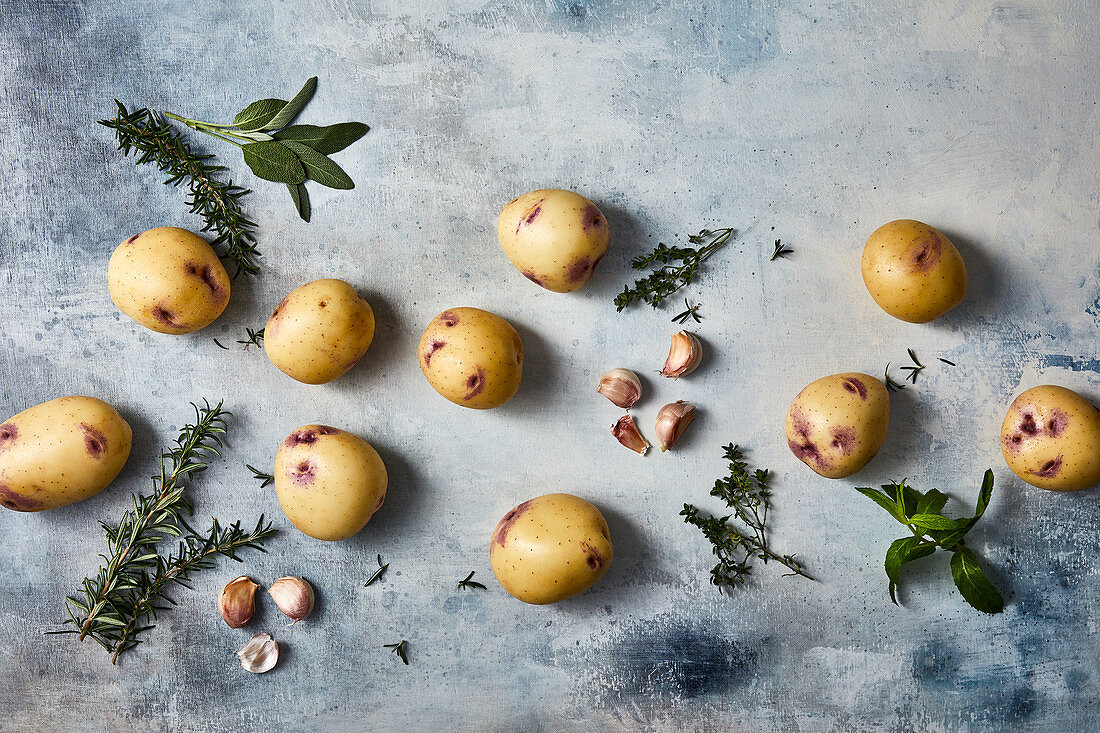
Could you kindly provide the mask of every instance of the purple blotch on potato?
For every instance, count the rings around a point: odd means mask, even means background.
[[[174,314],[159,304],[152,309],[153,318],[157,321],[173,328],[180,328],[179,324],[174,319]]]
[[[1048,461],[1038,470],[1030,471],[1033,475],[1045,478],[1051,478],[1057,475],[1060,471],[1062,467],[1062,456],[1060,455],[1053,459]]]
[[[603,558],[599,551],[588,543],[582,543],[582,547],[586,555],[586,563],[591,569],[595,570],[601,567],[603,562]]]
[[[9,509],[16,511],[22,511],[26,512],[33,511],[40,507],[41,503],[12,491],[6,484],[0,484],[0,504]]]
[[[914,271],[919,272],[927,272],[937,264],[941,258],[942,252],[942,248],[940,243],[933,233],[923,239],[916,250],[912,255],[910,259]]]
[[[483,391],[485,384],[485,377],[483,369],[479,366],[474,374],[471,374],[466,381],[467,392],[463,399],[470,399],[478,395]]]
[[[316,477],[316,471],[313,465],[307,460],[299,462],[295,468],[288,472],[288,476],[293,483],[298,486],[307,486],[313,483]]]
[[[83,433],[86,452],[95,459],[100,459],[106,451],[108,447],[106,437],[99,431],[85,423],[81,423],[79,427]]]
[[[5,423],[0,426],[0,450],[2,450],[14,443],[18,436],[18,428],[13,423]]]
[[[848,391],[858,395],[862,401],[867,398],[867,387],[862,381],[856,378],[851,377],[843,379],[844,388]]]
[[[435,338],[430,341],[427,348],[424,352],[424,362],[426,366],[430,366],[430,361],[433,354],[442,347],[446,345],[446,341],[441,339]]]
[[[498,526],[494,537],[494,541],[501,546],[505,546],[508,533],[521,514],[531,507],[532,500],[528,500],[518,505],[503,517]]]
[[[447,327],[455,327],[459,322],[459,317],[453,311],[447,310],[440,314],[439,319],[442,324]]]

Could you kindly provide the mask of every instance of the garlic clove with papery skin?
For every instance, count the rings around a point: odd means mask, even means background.
[[[601,376],[597,390],[619,408],[629,409],[639,400],[641,393],[641,382],[635,373],[625,368],[615,368]]]
[[[283,576],[273,583],[268,591],[279,610],[293,620],[291,625],[307,617],[313,609],[315,600],[314,590],[309,582],[300,577]]]
[[[611,426],[611,433],[622,445],[639,454],[644,456],[650,448],[650,444],[639,432],[632,416],[630,415],[625,415]]]
[[[699,365],[702,357],[702,344],[696,336],[686,331],[681,331],[671,336],[670,350],[660,374],[675,379],[690,373]]]
[[[672,447],[682,436],[695,417],[696,406],[686,401],[678,401],[668,404],[661,408],[656,419],[655,431],[658,443],[662,452]]]
[[[278,661],[279,651],[278,643],[267,633],[257,633],[241,649],[237,650],[236,654],[240,660],[242,668],[252,673],[258,674],[266,672],[273,668]]]
[[[240,576],[227,584],[223,589],[218,600],[218,612],[230,628],[243,628],[251,619],[255,611],[254,596],[259,586],[246,576]]]

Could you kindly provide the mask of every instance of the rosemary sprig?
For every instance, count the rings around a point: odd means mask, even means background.
[[[250,191],[220,178],[226,167],[209,163],[213,156],[196,152],[158,112],[144,108],[130,112],[118,100],[116,117],[98,121],[102,125],[114,130],[119,150],[125,155],[136,154],[136,164],[152,164],[170,176],[164,183],[176,186],[186,182],[189,192],[187,203],[191,211],[200,215],[204,224],[201,231],[214,232],[216,236],[211,245],[221,258],[230,260],[235,266],[234,278],[241,273],[256,274],[259,270],[256,260],[260,255],[254,235],[256,223],[243,213],[241,201]]]
[[[274,476],[261,471],[248,463],[244,466],[251,471],[253,475],[253,478],[261,481],[260,488],[264,488],[274,482]]]
[[[793,249],[782,246],[780,239],[776,239],[774,244],[775,248],[770,258],[770,261],[774,261],[779,258],[785,258],[786,255],[793,253]]]
[[[381,578],[389,566],[389,562],[383,564],[380,553],[377,557],[378,568],[369,578],[364,585],[364,587],[369,586]]]
[[[394,644],[384,644],[383,647],[389,649],[398,656],[405,665],[409,664],[406,650],[408,642],[403,639],[399,642]]]
[[[966,601],[979,611],[994,614],[1003,612],[1004,600],[1001,594],[984,575],[975,552],[964,544],[963,538],[974,526],[984,513],[991,499],[994,481],[993,471],[987,470],[984,474],[973,517],[954,519],[942,515],[942,510],[948,499],[947,495],[935,489],[923,493],[907,485],[905,480],[881,486],[881,491],[865,487],[856,490],[873,500],[899,522],[907,527],[912,534],[894,541],[886,552],[885,569],[888,577],[890,599],[898,606],[895,590],[900,582],[900,572],[905,563],[933,554],[938,548],[952,553],[950,567],[955,584]]]
[[[238,344],[242,344],[246,352],[250,346],[254,346],[261,347],[265,329],[263,328],[256,330],[250,328],[246,328],[246,338],[235,341]],[[212,341],[219,347],[225,350],[230,350],[220,342],[215,337]]]
[[[891,363],[888,363],[884,373],[884,381],[888,392],[896,392],[905,389],[904,385],[896,382],[889,376],[889,370]]]
[[[729,462],[729,477],[716,481],[710,495],[723,499],[733,513],[720,518],[703,514],[691,504],[685,504],[680,514],[686,523],[698,527],[713,546],[713,552],[719,562],[711,569],[711,583],[724,591],[744,582],[751,573],[753,559],[759,559],[766,564],[773,559],[791,571],[783,575],[797,575],[813,580],[801,563],[792,555],[781,555],[770,549],[766,532],[766,524],[771,494],[768,488],[769,472],[765,469],[758,469],[750,475],[739,446],[730,444],[724,447],[724,456]],[[735,516],[748,530],[744,531],[728,521]]]
[[[467,577],[458,583],[457,588],[464,589],[462,588],[479,589],[487,589],[485,585],[472,579],[476,571],[471,571]]]
[[[619,312],[635,302],[642,301],[655,308],[662,304],[666,298],[693,281],[701,264],[725,244],[736,232],[731,227],[715,230],[702,229],[698,234],[689,237],[689,242],[697,247],[670,247],[660,242],[650,254],[634,258],[631,263],[634,270],[643,270],[654,267],[651,274],[634,282],[633,286],[628,286],[615,298],[614,302]]]
[[[697,323],[701,323],[703,317],[698,313],[698,309],[701,307],[701,303],[696,303],[695,305],[691,305],[687,298],[685,301],[686,310],[672,318],[672,322],[682,324],[686,323],[689,317],[693,319]]]
[[[173,447],[161,454],[160,474],[153,476],[153,490],[150,495],[133,494],[132,506],[115,526],[101,521],[107,540],[104,564],[93,578],[84,578],[80,594],[66,598],[67,619],[61,623],[73,626],[46,633],[78,634],[80,641],[89,636],[111,653],[112,664],[120,654],[139,643],[138,635],[154,627],[157,612],[173,602],[166,593],[172,584],[187,586],[191,573],[213,566],[213,557],[220,554],[237,560],[236,552],[244,548],[262,549],[262,542],[276,532],[269,523],[265,527],[262,517],[252,532],[241,530],[239,522],[224,528],[215,520],[206,535],[198,535],[182,517],[192,509],[184,494],[192,477],[206,469],[210,456],[220,456],[229,413],[221,409],[221,402],[212,407],[205,401],[202,408],[195,404],[195,422],[184,426]],[[177,554],[164,557],[157,550],[158,543],[169,537],[182,537]]]
[[[908,354],[915,366],[903,366],[899,368],[905,371],[910,371],[906,378],[906,379],[916,385],[916,375],[926,368],[918,359],[914,351],[910,348],[907,349]]]

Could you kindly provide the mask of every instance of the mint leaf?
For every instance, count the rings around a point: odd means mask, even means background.
[[[326,156],[299,142],[288,140],[281,143],[299,157],[308,177],[320,184],[332,188],[345,190],[355,188],[352,180],[340,166]]]
[[[905,518],[899,514],[897,505],[893,498],[880,491],[867,487],[856,487],[856,490],[874,501],[899,522],[905,523]]]
[[[266,131],[277,130],[286,126],[301,112],[311,99],[317,88],[317,76],[309,78],[300,91],[261,128]]]
[[[340,151],[357,141],[369,130],[368,126],[359,122],[347,122],[322,127],[313,125],[291,125],[275,133],[276,139],[284,141],[294,140],[310,147],[322,154],[329,155]]]
[[[899,584],[900,572],[903,565],[907,562],[932,554],[936,549],[934,544],[922,544],[922,540],[916,536],[902,538],[895,540],[887,551],[884,564],[889,580],[889,594],[895,605],[899,605],[895,593],[895,589]]]
[[[276,99],[262,99],[251,103],[234,117],[233,124],[242,131],[250,132],[260,130],[280,111],[287,106],[286,100]]]
[[[953,519],[937,514],[916,514],[908,519],[913,524],[921,528],[931,530],[942,530],[947,531],[954,530],[959,528],[959,522]]]
[[[247,143],[242,148],[244,159],[255,175],[266,180],[288,184],[301,184],[306,178],[304,166],[297,156],[280,142],[274,141]]]
[[[948,499],[947,495],[935,489],[932,489],[925,493],[916,504],[915,514],[939,514],[942,510]]]
[[[977,561],[976,555],[968,548],[957,548],[954,552],[950,565],[954,581],[961,594],[968,603],[979,611],[991,614],[1002,613],[1004,608],[1004,600],[999,592],[986,577]]]
[[[989,503],[992,493],[994,481],[994,476],[992,470],[987,469],[983,477],[983,482],[979,494],[973,519],[975,521],[983,515]]]

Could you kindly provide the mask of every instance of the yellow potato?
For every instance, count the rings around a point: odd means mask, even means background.
[[[64,506],[93,496],[108,486],[124,467],[130,453],[132,429],[113,407],[93,397],[71,396],[54,399],[27,409],[0,424],[0,505],[16,511],[40,511]]]
[[[517,332],[506,320],[486,311],[469,307],[447,309],[433,319],[423,334],[418,350],[420,366],[431,386],[445,398],[464,407],[487,409],[500,406],[515,394],[520,385],[523,363],[523,345]]]
[[[283,299],[267,321],[263,337],[265,352],[275,366],[293,379],[308,384],[323,384],[340,377],[358,363],[365,354],[373,338],[375,327],[374,314],[369,304],[346,282],[336,279],[322,279],[300,286]]]
[[[614,556],[608,526],[601,512],[591,503],[570,494],[557,493],[541,496],[521,503],[503,517],[493,532],[490,548],[490,563],[495,576],[506,591],[519,600],[532,604],[550,604],[569,598],[588,589],[606,573]]]
[[[500,244],[512,264],[528,279],[546,289],[557,292],[572,292],[582,287],[590,280],[608,248],[610,235],[607,221],[596,205],[584,197],[571,191],[556,189],[541,189],[523,195],[507,203],[498,216],[497,231]]]
[[[108,287],[113,302],[121,312],[148,329],[165,334],[184,334],[196,331],[210,324],[221,315],[230,299],[230,279],[217,255],[205,240],[190,231],[175,227],[158,227],[131,237],[117,247],[108,263]]]
[[[276,455],[273,474],[276,492],[285,515],[296,527],[308,536],[327,541],[343,540],[358,533],[382,505],[386,496],[388,477],[382,459],[370,444],[356,436],[336,428],[320,425],[306,425],[295,430],[283,441]]]
[[[909,323],[924,323],[934,320],[958,305],[964,298],[967,288],[967,271],[962,258],[955,246],[935,228],[915,220],[898,220],[883,225],[872,234],[864,247],[861,266],[864,282],[874,300],[889,315]]]
[[[785,431],[788,444],[792,452],[818,474],[828,478],[844,478],[859,471],[877,454],[886,436],[889,418],[889,395],[883,383],[874,377],[860,373],[841,373],[816,380],[801,391],[793,401],[786,416]]]
[[[1043,385],[1026,390],[1013,401],[1002,424],[1001,435],[1002,453],[1010,469],[1025,482],[1040,488],[1057,491],[1073,491],[1085,489],[1100,483],[1100,410],[1076,392],[1059,386]]]

